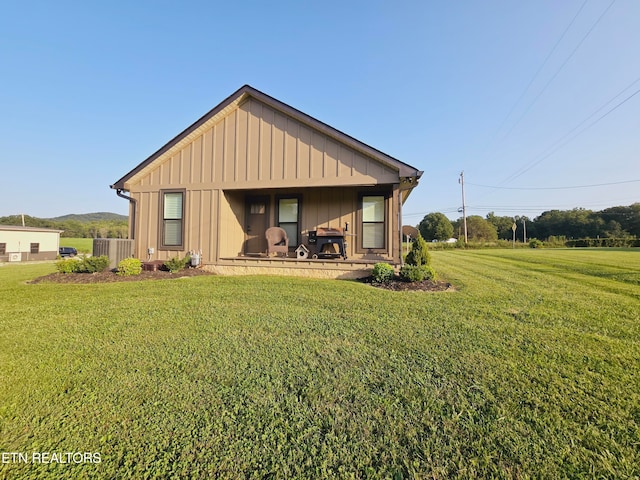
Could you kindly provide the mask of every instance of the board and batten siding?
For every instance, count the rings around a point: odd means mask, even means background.
[[[327,134],[284,114],[254,98],[250,98],[221,117],[216,118],[197,135],[165,153],[147,169],[137,174],[128,186],[132,198],[136,200],[136,253],[145,260],[148,247],[154,248],[152,259],[166,260],[178,254],[182,256],[190,250],[201,251],[204,264],[241,254],[244,246],[245,194],[250,193],[270,196],[270,224],[275,225],[275,206],[277,196],[285,193],[299,195],[302,202],[300,230],[312,230],[318,227],[344,227],[348,221],[351,234],[356,234],[359,191],[386,184],[389,193],[399,183],[398,171],[331,137]],[[167,189],[185,189],[184,248],[180,251],[160,249],[160,192]],[[397,196],[393,195],[389,202],[387,243],[389,256],[393,256],[395,241],[390,232],[397,227]],[[355,247],[356,237],[351,237],[349,241],[348,254],[351,259],[360,257]]]
[[[186,190],[184,200],[185,204],[184,233],[184,249],[182,254],[191,251],[202,251],[204,260],[213,261],[218,248],[217,224],[220,210],[219,190]],[[132,197],[136,200],[138,206],[136,248],[139,257],[146,258],[147,248],[154,248],[153,259],[166,260],[177,255],[176,251],[159,249],[160,239],[160,191],[148,192],[133,193]],[[230,231],[229,225],[224,226]],[[241,224],[237,226],[241,231]]]
[[[288,187],[389,184],[398,182],[398,172],[387,166],[285,115],[254,99],[250,99],[158,165],[130,187],[132,191],[150,191],[160,188],[169,188],[187,186],[191,189],[207,188],[234,189],[252,189],[265,187],[265,181],[271,188]]]
[[[202,252],[203,263],[211,263],[223,258],[235,257],[242,254],[244,244],[245,192],[232,190],[224,192],[217,190],[187,190],[185,196],[185,215],[184,248],[180,255],[192,250]],[[357,189],[328,187],[307,189],[295,193],[301,202],[300,231],[304,232],[322,227],[344,227],[349,224],[347,255],[351,258],[363,258],[362,254],[358,252],[357,244],[361,235],[357,219],[359,193]],[[146,214],[138,216],[138,236],[136,240],[136,247],[142,258],[148,247],[154,247],[153,259],[166,260],[178,254],[175,250],[158,250],[160,232],[159,227],[160,201],[159,192],[146,192],[133,195],[138,202],[140,211]],[[386,244],[389,256],[393,256],[399,240],[391,233],[397,229],[397,212],[394,206],[397,201],[397,192],[393,192],[392,198],[387,203],[387,219],[391,228],[387,230]],[[290,190],[274,190],[267,189],[252,191],[254,195],[264,196],[269,199],[268,224],[276,225],[276,205],[278,197],[292,193]]]

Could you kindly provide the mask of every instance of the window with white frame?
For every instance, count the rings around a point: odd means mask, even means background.
[[[362,224],[361,247],[364,249],[385,249],[385,195],[363,195],[361,198],[361,206]]]
[[[174,248],[178,249],[183,247],[184,223],[184,191],[162,191],[162,217],[161,246],[167,248]]]

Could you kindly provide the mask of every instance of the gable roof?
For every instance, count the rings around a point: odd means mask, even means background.
[[[362,142],[250,86],[244,85],[174,138],[109,187],[113,189],[128,190],[125,184],[138,177],[152,164],[167,153],[178,148],[183,144],[198,136],[209,123],[210,119],[221,118],[250,98],[254,98],[276,110],[368,156],[398,171],[400,178],[406,179],[410,189],[414,187],[423,172]]]

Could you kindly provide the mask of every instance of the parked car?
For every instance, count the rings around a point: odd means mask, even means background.
[[[77,249],[73,247],[60,247],[59,250],[59,255],[62,257],[73,257],[77,255]]]

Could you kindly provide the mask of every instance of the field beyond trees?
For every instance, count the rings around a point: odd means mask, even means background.
[[[294,278],[201,276],[184,279],[84,285],[30,284],[26,281],[55,271],[52,264],[0,266],[0,461],[0,478],[638,478],[640,472],[640,250],[512,250],[432,251],[432,263],[441,278],[457,286],[455,293],[389,292],[356,282]],[[42,454],[90,452],[92,462],[38,462]],[[25,462],[4,453],[24,453]]]

